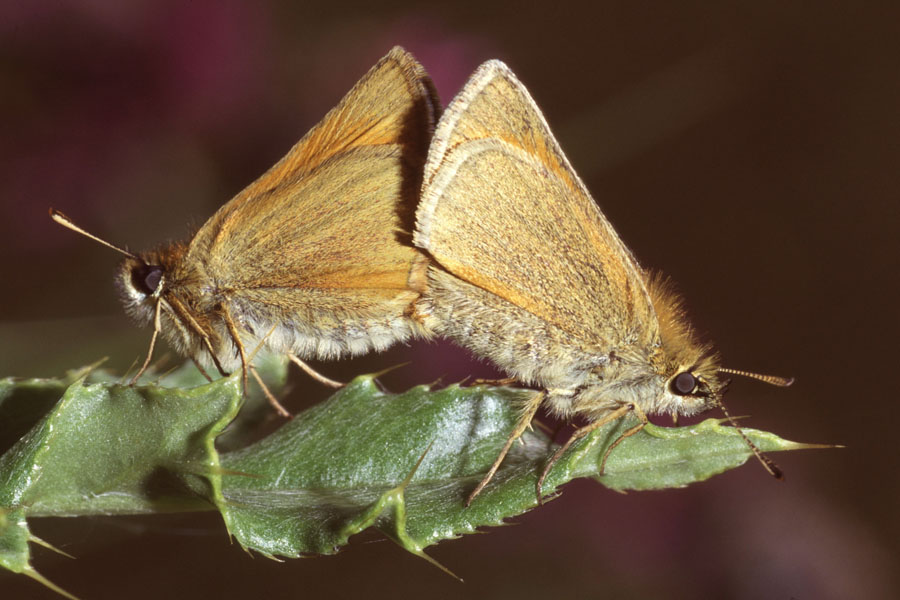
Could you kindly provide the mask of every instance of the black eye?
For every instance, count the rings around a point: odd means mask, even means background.
[[[671,387],[672,392],[678,395],[687,395],[693,392],[696,388],[698,383],[696,377],[692,374],[688,372],[683,372],[678,375],[675,378],[672,382]]]
[[[132,269],[132,283],[136,289],[145,294],[152,295],[158,288],[163,274],[163,270],[160,266],[142,264]]]

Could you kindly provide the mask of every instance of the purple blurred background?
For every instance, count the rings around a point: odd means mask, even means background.
[[[46,212],[53,205],[99,236],[139,250],[182,237],[274,162],[395,43],[410,49],[433,76],[445,104],[482,60],[503,58],[530,89],[576,168],[613,224],[644,265],[662,269],[679,283],[697,325],[715,340],[730,367],[797,376],[797,384],[786,390],[737,380],[728,398],[732,414],[753,414],[745,423],[800,441],[843,443],[848,448],[776,455],[789,479],[780,485],[754,463],[686,490],[618,495],[588,480],[570,484],[560,499],[486,535],[444,542],[428,552],[467,581],[463,585],[387,542],[354,544],[338,556],[276,563],[230,546],[217,515],[35,521],[36,534],[79,558],[75,562],[37,548],[35,563],[40,572],[82,598],[388,596],[548,598],[896,598],[900,525],[895,393],[886,374],[897,373],[898,169],[900,162],[900,17],[894,3],[778,2],[583,3],[458,2],[429,6],[414,2],[267,2],[61,0],[0,3],[0,103],[4,116],[0,147],[0,375],[51,376],[107,355],[119,370],[144,354],[151,332],[133,328],[119,307],[111,281],[117,255],[52,223]],[[487,367],[446,346],[419,343],[382,355],[319,367],[339,379],[411,360],[413,365],[384,377],[394,391],[436,379],[492,374]],[[3,598],[56,598],[31,581],[0,573]],[[326,392],[299,375],[293,381],[300,397],[321,399]]]

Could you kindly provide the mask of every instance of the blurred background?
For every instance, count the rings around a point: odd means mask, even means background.
[[[685,295],[694,322],[716,342],[729,367],[796,376],[795,386],[781,390],[743,379],[735,382],[727,399],[732,414],[753,416],[744,423],[799,441],[846,444],[847,448],[776,455],[788,478],[776,483],[755,463],[683,490],[618,495],[589,480],[571,483],[560,499],[515,520],[515,525],[439,544],[427,551],[466,580],[460,583],[375,535],[364,535],[338,556],[276,562],[248,555],[229,542],[217,515],[34,521],[34,533],[78,557],[73,561],[36,548],[35,565],[44,575],[82,598],[384,596],[548,598],[896,598],[900,520],[894,379],[897,367],[898,169],[900,162],[900,15],[895,3],[756,1],[696,2],[374,2],[33,0],[0,3],[0,282],[0,375],[53,376],[105,356],[121,371],[145,354],[151,331],[133,328],[119,306],[112,279],[118,255],[49,221],[47,208],[57,207],[94,234],[138,250],[183,237],[273,163],[396,43],[405,46],[425,65],[446,104],[482,60],[504,59],[530,89],[580,176],[641,263],[671,275]],[[393,391],[433,380],[492,375],[488,367],[445,345],[415,343],[383,355],[317,367],[339,379],[412,361],[383,379]],[[55,598],[30,580],[1,573],[3,598]],[[295,373],[293,410],[328,393]]]

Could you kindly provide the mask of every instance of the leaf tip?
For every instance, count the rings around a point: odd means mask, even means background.
[[[29,532],[28,537],[29,541],[35,543],[48,549],[61,555],[74,560],[75,558],[74,556],[54,546],[42,539]]]
[[[435,559],[420,549],[415,549],[405,548],[413,554],[425,560],[459,582],[464,583],[463,579],[448,568],[443,565]]]
[[[22,573],[38,582],[53,591],[70,600],[79,600],[79,598],[60,587],[42,575],[32,567],[28,565],[22,572]]]

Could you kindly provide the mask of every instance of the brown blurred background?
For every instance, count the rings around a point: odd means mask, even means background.
[[[107,355],[119,370],[144,354],[151,332],[133,328],[119,307],[111,278],[117,255],[51,223],[47,206],[61,209],[92,232],[137,250],[182,237],[280,157],[394,43],[411,50],[432,75],[446,104],[479,63],[493,57],[507,61],[541,105],[568,156],[613,224],[644,265],[662,269],[680,284],[696,324],[715,340],[730,367],[797,376],[796,386],[783,391],[745,380],[735,382],[727,401],[733,414],[753,414],[746,423],[800,441],[842,443],[848,448],[777,455],[788,481],[777,484],[755,463],[684,490],[618,495],[588,480],[569,484],[560,500],[515,520],[516,525],[440,544],[428,552],[467,581],[462,584],[371,534],[338,555],[279,563],[247,555],[229,542],[217,515],[34,521],[36,534],[79,558],[75,562],[36,548],[35,566],[46,576],[85,599],[180,597],[372,597],[497,598],[897,598],[900,487],[896,427],[898,220],[896,205],[900,159],[900,17],[894,3],[758,1],[695,2],[446,2],[267,2],[60,0],[0,3],[0,337],[0,375],[52,376]],[[491,372],[452,347],[418,343],[392,353],[319,368],[338,379],[408,361],[414,364],[384,378],[395,391],[444,376],[448,381]],[[0,573],[2,598],[54,598],[34,582]],[[293,408],[326,393],[298,374]]]

